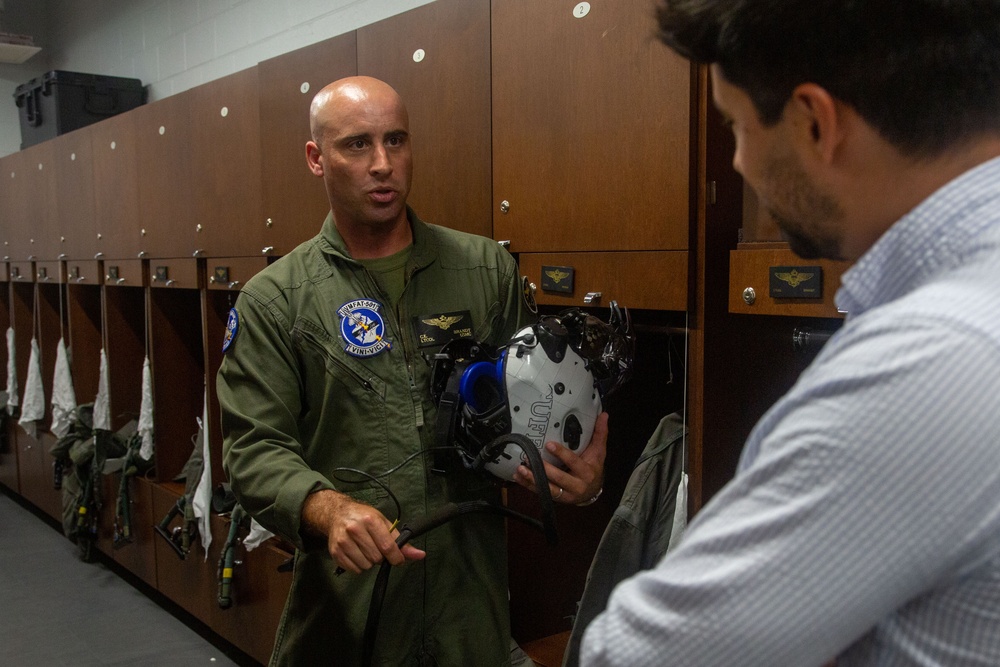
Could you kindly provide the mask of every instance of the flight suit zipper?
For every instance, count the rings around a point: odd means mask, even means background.
[[[404,298],[411,279],[418,269],[412,268],[406,277],[403,290],[395,308],[385,308],[386,316],[397,335],[397,341],[402,350],[413,408],[414,422],[417,428],[422,428],[424,424],[423,406],[421,393],[415,382],[414,370],[412,364],[414,356],[410,340],[403,328],[403,324],[407,321]],[[370,272],[365,267],[363,270],[370,287],[376,292],[385,304],[389,301]]]
[[[410,391],[414,410],[414,417],[417,428],[424,427],[423,398],[419,389],[416,384],[413,363],[416,356],[411,346],[409,337],[404,334],[404,352]],[[417,271],[417,267],[413,267],[406,276],[403,289],[397,307],[399,312],[395,314],[399,322],[405,323],[409,322],[409,315],[406,309],[405,295],[413,277]]]

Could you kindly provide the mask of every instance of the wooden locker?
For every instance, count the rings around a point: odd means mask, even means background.
[[[327,84],[337,79],[357,74],[356,33],[349,32],[259,63],[261,174],[262,207],[265,229],[261,255],[283,255],[300,243],[316,235],[329,211],[329,205],[322,179],[313,176],[306,165],[305,144],[310,139],[309,108],[314,95]]]
[[[191,168],[193,132],[191,115],[195,92],[188,90],[137,108],[128,113],[135,114],[137,155],[140,233],[140,249],[144,257],[157,258],[191,257],[193,249],[197,247],[197,224],[194,218],[194,190],[196,180],[204,176]]]
[[[358,73],[382,79],[395,88],[408,108],[414,167],[410,203],[421,218],[429,222],[485,236],[492,237],[491,203],[490,21],[488,0],[438,0],[432,3],[358,29]]]
[[[193,204],[194,244],[187,255],[208,257],[260,255],[263,247],[264,220],[261,214],[260,176],[259,111],[257,67],[253,67],[199,86],[191,91],[191,123],[190,168],[197,176],[193,181],[191,195]]]
[[[581,4],[514,0],[492,0],[493,217],[495,238],[511,240],[511,252],[538,251],[687,250],[691,213],[691,65],[654,40],[650,6],[646,0],[603,0]]]
[[[43,142],[7,157],[6,164],[9,172],[4,174],[6,197],[6,222],[9,226],[8,237],[5,241],[4,255],[14,262],[33,261],[37,259],[55,259],[58,254],[55,241],[57,231],[54,218],[55,207],[54,198],[56,190],[54,174],[52,142]]]
[[[94,206],[94,259],[135,259],[145,246],[139,209],[139,168],[136,117],[137,111],[133,110],[107,119],[90,126],[92,135]]]
[[[131,512],[133,541],[112,550],[113,559],[153,588],[157,586],[156,571],[156,557],[154,540],[160,539],[154,532],[153,525],[163,517],[153,515],[152,500],[152,484],[144,478],[136,477],[131,480]],[[116,474],[113,478],[116,487],[120,481]]]
[[[54,177],[57,184],[54,195],[55,215],[55,229],[52,235],[56,254],[47,259],[91,259],[97,251],[96,232],[94,213],[95,190],[94,185],[94,160],[92,142],[92,126],[88,126],[52,139]]]

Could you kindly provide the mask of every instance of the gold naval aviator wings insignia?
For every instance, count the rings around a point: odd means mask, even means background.
[[[446,331],[454,324],[462,319],[462,315],[456,316],[448,316],[442,315],[435,318],[422,320],[422,322],[428,325],[439,327],[441,330]]]
[[[565,278],[570,275],[569,272],[563,271],[557,269],[555,270],[546,271],[546,275],[552,279],[555,283],[559,283]]]
[[[782,281],[787,283],[791,287],[796,287],[800,284],[807,281],[813,277],[814,273],[800,273],[796,270],[794,270],[787,272],[774,273],[775,277]]]

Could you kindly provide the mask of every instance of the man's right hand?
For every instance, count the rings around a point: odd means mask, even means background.
[[[309,495],[302,507],[302,522],[306,531],[326,538],[330,555],[339,566],[357,574],[386,559],[393,565],[400,565],[407,560],[420,560],[427,556],[425,552],[409,544],[398,547],[395,541],[399,533],[385,516],[375,508],[352,499],[347,495],[331,490],[321,490]]]

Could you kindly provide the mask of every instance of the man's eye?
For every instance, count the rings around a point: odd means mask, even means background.
[[[387,143],[390,146],[399,146],[402,142],[401,138],[399,137],[392,137],[388,138]]]
[[[357,149],[359,150],[365,148],[365,141],[360,139],[351,142],[349,146],[353,149]]]

